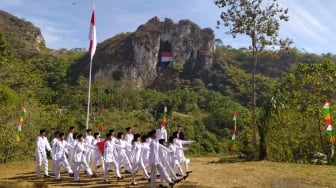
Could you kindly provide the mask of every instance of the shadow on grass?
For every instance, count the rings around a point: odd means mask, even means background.
[[[83,172],[80,177],[81,177],[80,182],[74,182],[73,177],[69,177],[69,176],[66,172],[61,173],[61,181],[56,181],[53,176],[45,178],[37,179],[35,173],[36,172],[30,172],[26,173],[19,173],[15,176],[7,178],[0,180],[0,188],[45,188],[57,186],[58,187],[77,187],[100,188],[115,187],[134,188],[146,188],[151,187],[147,180],[141,180],[141,176],[139,173],[137,176],[137,185],[131,185],[131,176],[128,174],[123,174],[124,178],[118,182],[111,174],[110,178],[110,182],[106,183],[103,182],[102,173],[96,178],[91,178],[87,177]],[[202,187],[207,188],[209,187],[199,186],[198,187],[197,182],[191,182],[187,180],[183,180],[183,181],[176,185],[176,187],[191,188],[200,188]],[[159,185],[159,177],[157,180],[157,185]]]
[[[226,156],[219,157],[221,158],[215,161],[211,161],[207,163],[209,164],[218,163],[235,163],[248,162],[253,161],[253,157],[249,157],[241,153],[237,152],[232,152],[228,154],[224,155]]]

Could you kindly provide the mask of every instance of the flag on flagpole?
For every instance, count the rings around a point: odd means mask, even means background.
[[[90,26],[89,38],[90,42],[89,47],[89,51],[91,58],[92,59],[95,53],[96,49],[97,42],[96,37],[96,29],[95,12],[95,8],[93,7],[91,19]]]
[[[167,112],[168,110],[167,105],[168,104],[164,103],[164,107],[162,115],[161,125],[164,126],[166,126],[167,122]]]
[[[235,110],[234,114],[233,119],[234,126],[232,138],[232,144],[231,149],[232,151],[236,151],[237,150],[236,139],[237,123],[237,114]]]
[[[18,127],[15,139],[18,143],[21,140],[22,136],[22,128],[24,121],[25,116],[27,111],[26,110],[26,104],[24,101],[21,106],[21,110],[19,119],[18,123]]]
[[[326,128],[329,139],[329,142],[333,144],[335,142],[335,138],[332,124],[331,113],[330,106],[330,102],[327,98],[325,101],[324,107],[325,123]]]
[[[90,128],[89,127],[89,121],[90,107],[91,89],[91,85],[92,63],[93,57],[95,53],[96,49],[97,42],[96,39],[96,30],[95,13],[95,5],[93,5],[92,16],[91,15],[90,27],[89,38],[90,42],[89,47],[90,60],[89,77],[88,97],[88,98],[86,123],[86,129]]]

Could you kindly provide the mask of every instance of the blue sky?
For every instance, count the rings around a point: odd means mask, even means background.
[[[216,22],[219,18],[220,10],[213,4],[213,0],[95,0],[96,13],[97,41],[101,42],[119,33],[124,32],[135,31],[139,25],[145,23],[152,17],[157,16],[162,20],[167,17],[172,19],[176,22],[182,19],[188,19],[194,22],[203,28],[208,27],[212,28],[215,32],[216,38],[222,39],[225,45],[230,45],[237,48],[242,47],[248,47],[250,42],[247,37],[239,37],[233,40],[231,36],[225,34],[224,29],[216,29]],[[4,10],[18,17],[34,23],[37,27],[41,28],[42,33],[46,41],[47,47],[55,49],[64,48],[73,48],[78,47],[87,48],[89,43],[88,39],[89,25],[93,1],[91,0],[0,0],[0,9]],[[330,52],[336,55],[336,18],[335,14],[336,0],[278,0],[283,6],[289,8],[290,21],[285,23],[281,22],[280,36],[287,36],[294,41],[293,46],[303,52],[322,53],[326,53]]]

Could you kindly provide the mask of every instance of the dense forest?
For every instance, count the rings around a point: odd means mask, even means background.
[[[256,129],[251,123],[251,69],[251,51],[244,48],[236,49],[224,44],[225,41],[216,40],[216,48],[212,55],[214,65],[200,74],[190,75],[186,69],[177,62],[166,68],[169,77],[160,78],[156,85],[145,88],[134,87],[135,83],[118,79],[102,78],[93,79],[92,90],[90,128],[97,132],[99,123],[103,121],[104,125],[103,132],[113,128],[118,132],[129,126],[137,133],[145,134],[160,124],[164,104],[168,104],[168,133],[175,131],[178,125],[182,125],[187,138],[196,141],[188,150],[188,155],[203,155],[230,152],[233,127],[233,112],[237,111],[237,137],[238,151],[252,159],[257,158],[258,150]],[[4,163],[17,160],[29,160],[34,158],[35,139],[42,127],[48,131],[48,136],[51,140],[54,131],[58,130],[67,133],[70,126],[75,126],[78,132],[84,133],[87,101],[88,79],[75,68],[87,57],[87,53],[77,49],[69,50],[64,49],[52,50],[45,48],[36,48],[33,53],[22,45],[15,46],[15,40],[5,32],[0,34],[0,135],[0,162]],[[313,54],[299,51],[293,47],[284,50],[266,51],[260,54],[256,77],[257,107],[257,119],[264,129],[268,159],[275,161],[298,162],[309,163],[313,152],[320,152],[332,156],[324,123],[323,106],[325,99],[330,99],[332,110],[336,92],[335,88],[336,70],[336,56],[332,54]],[[26,105],[20,141],[16,141],[17,132],[22,102]],[[170,87],[156,87],[166,84]],[[333,162],[333,158],[329,157],[329,162]],[[102,108],[105,113],[100,114]]]

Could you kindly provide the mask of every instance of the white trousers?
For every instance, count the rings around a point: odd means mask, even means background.
[[[111,162],[105,162],[105,166],[104,177],[103,177],[106,182],[108,181],[109,173],[109,169],[111,169],[111,165],[114,165],[116,176],[117,177],[121,177],[120,172],[119,166],[117,162],[115,161]]]
[[[168,175],[166,171],[160,163],[156,164],[151,164],[151,186],[152,188],[156,188],[156,177],[157,169],[160,174],[160,176],[162,176],[168,183],[172,183],[172,181],[170,177]]]
[[[92,176],[93,174],[90,168],[86,162],[87,161],[84,161],[80,162],[75,162],[74,173],[74,181],[79,181],[79,179],[80,167],[84,168],[84,169],[86,172],[88,176]]]
[[[56,160],[55,173],[55,179],[58,179],[56,180],[60,179],[60,171],[62,165],[63,167],[67,172],[67,173],[72,174],[73,172],[67,160],[67,158],[63,158],[63,159]]]
[[[47,157],[46,152],[36,152],[36,175],[38,178],[42,175],[40,173],[42,165],[43,163],[44,169],[44,175],[48,176],[48,161]]]
[[[146,168],[144,164],[142,163],[144,162],[139,161],[141,162],[136,163],[132,163],[132,183],[136,183],[135,177],[136,175],[136,171],[139,169],[143,171],[143,178],[144,176],[147,180],[149,177],[149,176]]]

